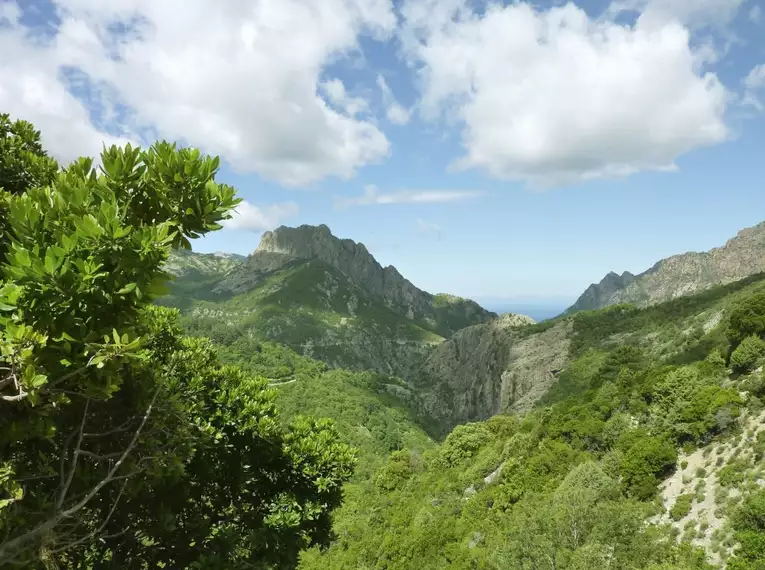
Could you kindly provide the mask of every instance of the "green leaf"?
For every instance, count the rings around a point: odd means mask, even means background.
[[[119,290],[118,289],[117,294],[121,295],[125,295],[130,293],[136,288],[137,284],[135,283],[129,283],[129,284],[123,287]]]
[[[14,257],[14,261],[19,265],[23,267],[27,267],[31,266],[31,261],[29,253],[26,249],[16,249]]]
[[[47,383],[48,379],[47,380],[47,376],[38,374],[34,376],[30,384],[32,388],[38,388],[43,385]]]

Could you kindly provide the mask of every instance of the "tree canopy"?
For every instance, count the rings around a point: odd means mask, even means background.
[[[98,169],[91,158],[82,158],[62,169],[42,149],[39,133],[28,123],[0,115],[0,512],[0,567],[120,568],[258,568],[295,566],[301,548],[329,542],[331,511],[340,504],[343,484],[351,475],[355,453],[339,441],[332,423],[299,417],[286,427],[281,424],[267,381],[221,363],[209,341],[182,336],[177,311],[151,306],[170,277],[161,269],[172,248],[190,248],[190,240],[217,229],[239,202],[232,187],[214,182],[220,162],[195,150],[160,141],[147,150],[128,146],[104,148]]]

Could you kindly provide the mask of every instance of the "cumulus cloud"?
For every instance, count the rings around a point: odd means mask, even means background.
[[[377,84],[381,91],[383,102],[386,107],[386,116],[390,122],[399,125],[404,125],[408,123],[410,119],[410,112],[397,101],[386,81],[382,75],[377,75]]]
[[[203,0],[63,0],[57,3],[61,23],[54,38],[44,42],[35,41],[17,21],[0,28],[0,105],[47,130],[54,152],[75,150],[66,146],[88,147],[92,140],[106,137],[89,123],[86,109],[70,94],[61,78],[62,68],[76,68],[94,84],[108,85],[118,104],[131,109],[133,126],[153,129],[160,137],[183,141],[221,156],[240,171],[253,171],[288,185],[306,185],[330,175],[349,179],[359,167],[383,159],[389,152],[389,142],[370,118],[359,117],[365,106],[356,98],[347,97],[343,84],[325,76],[327,65],[359,50],[358,37],[364,33],[380,40],[390,35],[397,24],[390,0],[265,0],[253,3],[241,0],[213,5]]]
[[[223,225],[226,229],[259,232],[272,229],[278,226],[284,221],[297,215],[299,210],[298,205],[294,202],[289,202],[278,204],[269,205],[264,207],[258,207],[246,201],[242,201],[233,213],[232,218],[223,222]]]
[[[335,208],[344,208],[358,206],[389,204],[420,203],[445,203],[463,201],[482,195],[482,191],[468,190],[402,190],[386,193],[381,193],[375,185],[366,185],[361,196],[351,198],[343,197],[335,198]]]
[[[703,70],[711,54],[703,47],[693,48],[688,21],[700,22],[723,4],[722,0],[704,0],[710,11],[693,12],[694,2],[632,2],[646,12],[632,25],[616,23],[612,16],[594,19],[572,4],[540,11],[525,3],[503,5],[492,1],[482,13],[475,12],[465,0],[406,0],[402,8],[404,22],[400,37],[410,63],[419,67],[420,109],[425,119],[451,121],[461,126],[464,155],[454,164],[455,168],[478,168],[497,178],[523,180],[542,186],[579,182],[583,180],[627,175],[638,171],[674,169],[675,158],[691,150],[725,141],[730,134],[723,118],[730,95],[714,73]],[[686,9],[671,18],[657,16],[670,7]]]
[[[137,141],[135,135],[114,136],[93,126],[89,113],[79,100],[72,95],[69,89],[71,83],[63,77],[57,61],[51,57],[51,47],[40,40],[34,41],[27,37],[24,28],[18,23],[21,12],[15,3],[2,3],[0,7],[0,109],[10,114],[12,119],[25,119],[31,121],[42,133],[43,144],[52,155],[64,164],[82,156],[99,157],[103,144],[110,145]],[[115,103],[106,91],[96,90],[92,93],[93,103],[107,110],[113,108]]]
[[[748,16],[750,21],[758,25],[762,20],[763,14],[762,8],[758,5],[753,5],[749,11]]]

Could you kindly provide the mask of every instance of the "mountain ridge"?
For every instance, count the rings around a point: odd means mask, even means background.
[[[635,275],[627,271],[619,275],[611,271],[598,283],[591,284],[564,314],[570,314],[584,310],[591,310],[622,303],[629,303],[644,307],[681,296],[701,291],[713,286],[731,283],[757,273],[765,271],[765,221],[741,230],[723,245],[704,252],[691,251],[664,258],[642,273]]]
[[[408,280],[392,265],[383,267],[361,242],[335,236],[325,224],[314,226],[305,224],[297,227],[280,226],[272,231],[265,231],[256,250],[244,260],[242,264],[215,288],[220,292],[241,292],[253,286],[266,275],[278,270],[294,259],[318,259],[343,273],[357,284],[384,300],[386,305],[414,321],[423,321],[439,334],[448,336],[463,327],[491,320],[497,317],[495,313],[488,311],[472,300],[446,294],[432,294],[420,289]]]
[[[383,268],[360,242],[335,237],[326,225],[314,226],[303,225],[293,228],[282,226],[273,231],[264,233],[257,249],[244,259],[213,254],[186,253],[172,257],[166,269],[177,277],[171,284],[171,294],[161,302],[181,309],[187,328],[199,334],[219,337],[229,343],[234,337],[251,335],[286,345],[302,355],[316,358],[336,367],[372,370],[411,379],[429,352],[445,339],[464,327],[492,321],[498,316],[472,301],[448,294],[433,295],[419,289],[406,279],[392,266]],[[220,323],[227,325],[220,331]]]

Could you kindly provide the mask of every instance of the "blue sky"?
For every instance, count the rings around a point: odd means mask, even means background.
[[[246,203],[226,228],[194,244],[198,251],[252,252],[262,231],[281,225],[326,223],[336,235],[363,242],[383,265],[392,264],[419,287],[485,299],[537,300],[565,304],[610,270],[641,272],[666,255],[720,246],[739,230],[765,219],[765,65],[765,9],[763,0],[651,0],[508,3],[455,0],[358,0],[229,2],[125,0],[0,1],[0,109],[36,123],[50,152],[62,161],[98,152],[100,145],[168,138],[223,157],[219,180],[235,186]]]

